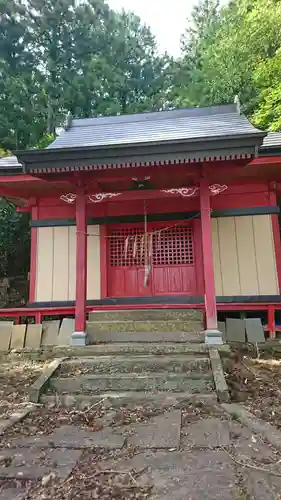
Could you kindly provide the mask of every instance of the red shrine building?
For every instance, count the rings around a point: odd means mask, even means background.
[[[270,335],[274,336],[276,329],[276,314],[281,308],[281,251],[278,198],[281,178],[281,133],[268,134],[253,127],[235,104],[207,108],[183,109],[120,116],[79,119],[69,118],[65,129],[48,148],[41,150],[18,151],[14,157],[0,159],[0,195],[12,200],[20,211],[30,211],[31,243],[29,304],[20,311],[2,310],[5,316],[34,315],[38,323],[44,315],[75,315],[75,330],[72,336],[73,345],[84,345],[86,341],[86,320],[88,311],[100,309],[168,308],[199,308],[205,312],[205,338],[207,343],[221,343],[222,337],[218,329],[218,314],[229,311],[265,312]]]

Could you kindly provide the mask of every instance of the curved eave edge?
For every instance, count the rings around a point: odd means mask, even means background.
[[[259,153],[259,157],[268,157],[273,156],[271,157],[281,156],[281,145],[277,146],[265,147],[261,147]]]
[[[184,156],[190,162],[214,161],[215,158],[226,159],[232,156],[246,155],[257,156],[259,147],[264,137],[264,133],[257,133],[249,135],[237,136],[229,138],[224,137],[220,138],[197,141],[182,141],[145,144],[145,145],[136,144],[101,147],[83,147],[85,148],[35,150],[29,151],[19,151],[15,153],[19,159],[24,165],[25,172],[53,168],[68,168],[76,163],[89,165],[93,164],[106,165],[120,165],[151,161],[158,161],[158,155],[160,162],[166,155],[170,156],[169,161],[170,159]],[[212,157],[212,161],[207,159]]]

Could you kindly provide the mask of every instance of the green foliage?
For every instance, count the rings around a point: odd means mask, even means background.
[[[0,277],[6,276],[13,277],[21,275],[27,276],[30,264],[29,252],[30,246],[30,240],[28,220],[28,214],[21,214],[17,213],[14,205],[6,200],[0,197]]]
[[[253,76],[256,84],[260,91],[258,106],[253,115],[253,122],[257,127],[273,131],[281,131],[281,50],[280,48],[272,58],[263,61],[257,66]]]
[[[190,104],[195,106],[217,104],[233,102],[235,95],[239,95],[245,112],[262,128],[276,130],[280,127],[280,82],[281,62],[280,57],[281,35],[281,0],[233,0],[225,7],[219,8],[216,0],[201,0],[198,5],[193,11],[191,19],[191,25],[186,32],[183,41],[183,57],[178,63],[176,74],[176,84],[173,94],[180,105]]]
[[[0,143],[4,149],[13,150],[45,145],[45,137],[55,134],[55,128],[63,122],[65,115],[69,112],[78,117],[124,113],[154,109],[161,109],[167,105],[167,89],[170,84],[170,58],[166,55],[160,56],[157,51],[155,39],[149,28],[141,24],[140,19],[131,13],[114,13],[103,0],[86,0],[79,2],[70,0],[0,0]]]

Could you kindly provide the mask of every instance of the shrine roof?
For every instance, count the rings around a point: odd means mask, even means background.
[[[0,175],[5,175],[6,172],[9,173],[12,171],[15,173],[19,173],[22,172],[22,164],[18,162],[18,160],[16,156],[9,156],[11,157],[6,157],[0,158]]]
[[[126,115],[69,120],[69,127],[57,137],[48,149],[117,145],[125,145],[166,142],[180,140],[190,141],[212,139],[234,136],[261,135],[262,133],[249,122],[246,117],[238,112],[237,106],[235,104],[209,107],[181,109]]]
[[[281,132],[269,132],[265,138],[264,138],[261,148],[260,146],[260,150],[263,154],[267,151],[271,151],[272,152],[275,150],[280,150],[281,152]]]
[[[281,150],[281,133],[268,133],[256,129],[240,111],[239,105],[231,104],[201,108],[193,108],[115,116],[77,119],[69,118],[67,126],[48,148],[39,150],[19,151],[16,156],[0,159],[0,174],[26,172],[26,173],[67,171],[72,170],[91,170],[132,166],[161,165],[179,163],[198,163],[202,162],[253,158],[257,156],[275,155]]]

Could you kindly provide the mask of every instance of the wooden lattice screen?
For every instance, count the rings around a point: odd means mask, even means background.
[[[193,233],[192,228],[185,226],[175,226],[168,229],[151,228],[150,233],[152,236],[152,263],[156,266],[189,265],[194,264],[194,250]],[[134,228],[123,228],[112,230],[109,240],[109,259],[111,267],[126,267],[145,266],[143,237],[144,233],[143,228]],[[129,244],[126,245],[126,241],[129,236]]]

